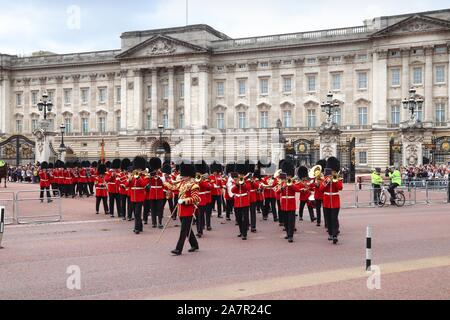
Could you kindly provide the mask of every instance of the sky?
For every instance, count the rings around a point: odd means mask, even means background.
[[[120,34],[126,31],[146,30],[186,25],[186,0],[58,0],[0,0],[0,53],[18,55],[25,55],[41,50],[57,53],[67,53],[116,49],[120,49]],[[450,2],[443,0],[379,0],[375,1],[353,0],[330,1],[326,0],[305,1],[300,0],[188,0],[189,6],[188,24],[207,24],[233,38],[246,37],[356,26],[363,25],[364,20],[379,16],[392,15],[450,8]]]

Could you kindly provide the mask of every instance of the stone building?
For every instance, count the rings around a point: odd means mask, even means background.
[[[333,117],[341,132],[337,138],[338,154],[344,165],[355,166],[360,172],[402,162],[401,123],[408,119],[408,111],[403,109],[402,100],[408,96],[412,86],[424,100],[424,106],[417,112],[424,125],[424,159],[439,163],[450,162],[449,96],[450,13],[449,9],[365,20],[363,25],[354,27],[237,39],[233,39],[207,25],[201,25],[122,33],[122,46],[119,50],[66,54],[43,54],[27,57],[0,55],[0,129],[4,139],[14,135],[22,135],[31,138],[41,116],[36,106],[42,94],[46,91],[55,105],[49,117],[55,130],[65,123],[65,142],[80,159],[98,159],[103,139],[107,158],[132,157],[138,154],[153,156],[160,145],[159,125],[166,127],[162,134],[166,156],[187,158],[201,155],[207,159],[227,157],[224,161],[252,157],[264,150],[275,160],[284,155],[276,151],[280,141],[273,132],[283,134],[283,151],[300,163],[314,163],[320,156],[319,126],[326,120],[320,106],[330,91],[339,106]],[[253,135],[268,136],[255,148]]]

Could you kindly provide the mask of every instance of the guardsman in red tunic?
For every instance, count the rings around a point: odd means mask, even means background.
[[[117,209],[117,213],[119,217],[121,216],[120,195],[119,191],[120,183],[120,175],[121,159],[115,159],[112,163],[112,168],[106,173],[105,178],[108,184],[109,204],[109,208],[111,217],[114,217],[114,203]]]
[[[323,160],[318,161],[316,166],[311,169],[310,176],[313,180],[311,186],[311,191],[314,192],[314,199],[316,211],[317,225],[319,227],[321,226],[322,216],[321,212],[323,204],[323,193],[320,189],[320,186],[324,178],[323,176],[323,172],[326,166],[326,162],[327,161]],[[325,228],[326,226],[326,220],[325,222]]]
[[[146,166],[146,160],[141,157],[135,157],[133,164],[134,170],[128,183],[128,186],[130,190],[132,209],[134,213],[135,220],[135,224],[134,233],[137,234],[143,232],[142,213],[143,206],[146,196],[146,188],[148,188],[149,182],[145,172]]]
[[[179,192],[178,190],[175,190],[171,191],[173,196],[172,199],[172,207],[170,207],[170,209],[172,213],[172,218],[173,220],[177,220],[178,212],[177,214],[178,207],[177,205],[179,196]],[[180,177],[179,170],[179,166],[175,166],[171,173],[170,178],[170,182],[175,183],[178,179]]]
[[[256,225],[256,213],[258,202],[258,191],[260,187],[260,186],[259,182],[255,176],[255,165],[249,165],[249,172],[250,176],[248,181],[250,186],[249,194],[250,200],[250,220],[251,230],[252,234],[257,232]]]
[[[39,172],[40,184],[40,196],[41,204],[44,200],[44,192],[46,189],[47,202],[50,203],[52,202],[51,197],[50,191],[51,181],[51,176],[48,171],[48,163],[46,162],[42,162],[41,167]]]
[[[147,194],[147,203],[146,210],[144,210],[144,221],[146,225],[148,222],[148,210],[151,210],[152,227],[155,228],[159,227],[160,229],[164,229],[163,223],[163,219],[164,207],[166,199],[166,195],[164,189],[165,178],[161,171],[162,163],[161,159],[157,158],[152,158],[149,163],[150,165],[149,190]]]
[[[88,191],[90,195],[94,195],[94,185],[97,172],[96,168],[97,168],[98,165],[97,162],[93,162],[89,170],[88,185]]]
[[[311,222],[315,222],[317,220],[314,216],[314,211],[309,199],[311,194],[308,169],[303,166],[298,169],[298,176],[301,181],[298,184],[301,190],[300,195],[300,204],[299,213],[300,221],[303,221],[303,217],[304,207],[307,206],[310,216]]]
[[[274,218],[274,222],[279,222],[278,218],[276,204],[276,198],[274,190],[274,188],[278,183],[277,179],[276,179],[272,176],[266,175],[262,182],[262,186],[264,187],[264,199],[265,199],[264,203],[263,212],[263,219],[266,220],[268,219],[269,211],[271,210]]]
[[[210,181],[213,187],[212,194],[212,208],[214,208],[217,204],[217,211],[219,220],[220,219],[222,219],[222,195],[223,191],[222,170],[222,165],[217,163],[213,163],[211,166],[212,175],[209,178]]]
[[[291,243],[293,242],[294,233],[295,231],[296,197],[296,193],[299,193],[301,191],[301,187],[294,182],[295,168],[293,163],[289,161],[285,161],[283,164],[283,171],[286,176],[286,180],[284,178],[278,188],[277,192],[280,197],[280,208],[283,213],[284,219],[284,223],[285,229],[287,234],[285,238]]]
[[[324,214],[328,227],[329,241],[333,241],[334,245],[338,243],[339,226],[339,222],[338,217],[340,209],[340,197],[339,192],[343,190],[343,183],[342,179],[337,175],[340,170],[340,164],[339,160],[334,157],[330,157],[327,161],[325,172],[325,178],[320,185],[320,189],[324,194],[323,202]]]
[[[129,196],[128,195],[128,189],[127,184],[128,178],[128,170],[131,165],[131,161],[126,158],[121,161],[121,172],[119,178],[119,188],[120,202],[122,217],[124,221],[126,220],[131,221],[132,217],[132,213],[130,209],[131,205]]]
[[[248,172],[248,166],[244,164],[237,164],[236,167],[239,176],[236,180],[234,185],[231,191],[234,195],[234,208],[236,216],[240,231],[239,237],[243,240],[247,240],[247,236],[249,225],[249,218],[250,196],[251,184],[246,180],[245,176]]]
[[[95,185],[96,207],[96,213],[98,216],[100,207],[100,202],[103,202],[103,206],[105,214],[107,215],[109,214],[108,209],[107,201],[108,195],[108,191],[107,184],[105,180],[106,167],[104,164],[100,164],[98,168],[98,174],[95,178],[94,185]]]
[[[181,222],[180,237],[177,244],[176,249],[171,252],[173,255],[178,256],[182,254],[183,249],[186,238],[189,238],[189,242],[191,246],[190,252],[194,252],[199,250],[199,245],[192,229],[192,220],[200,200],[199,191],[199,187],[193,178],[195,171],[194,165],[182,163],[180,166],[180,180],[174,184],[166,182],[165,185],[171,191],[179,190],[178,212]]]
[[[208,179],[206,179],[206,163],[200,164],[195,164],[196,176],[195,181],[199,188],[199,192],[200,200],[196,214],[197,237],[200,238],[203,236],[203,232],[207,218],[208,207],[211,203],[211,194],[212,186]],[[209,216],[209,230],[211,230],[210,220]]]
[[[73,194],[72,191],[73,182],[73,178],[71,170],[71,165],[70,163],[66,163],[64,167],[63,174],[64,179],[63,183],[64,187],[64,194],[66,198]]]
[[[233,214],[234,206],[234,196],[231,190],[234,182],[234,178],[237,178],[237,174],[236,172],[236,176],[232,176],[235,174],[235,164],[227,164],[226,169],[227,176],[223,179],[224,196],[226,204],[226,219],[227,221],[231,221],[231,215]]]

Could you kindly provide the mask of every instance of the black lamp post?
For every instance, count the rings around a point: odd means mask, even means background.
[[[424,100],[421,98],[416,98],[416,90],[412,87],[409,92],[410,93],[410,97],[409,98],[405,98],[402,102],[404,109],[408,109],[410,113],[410,120],[414,122],[418,120],[416,116],[417,114],[417,110],[418,110],[423,106]]]
[[[61,141],[60,149],[64,149],[66,148],[64,142],[64,138],[65,130],[66,128],[64,124],[61,124],[60,129],[62,140]]]
[[[327,118],[326,122],[331,125],[333,122],[332,118],[335,109],[339,108],[340,104],[336,102],[335,104],[333,101],[333,95],[330,91],[329,94],[327,96],[327,101],[321,104],[322,112],[326,113],[327,117]]]
[[[159,125],[158,127],[159,133],[159,142],[158,147],[155,153],[161,157],[164,153],[165,155],[165,149],[163,143],[162,138],[164,131],[165,127],[163,125]]]
[[[48,95],[43,93],[41,101],[37,104],[38,108],[38,109],[41,113],[43,110],[44,120],[48,119],[47,118],[47,113],[51,111],[53,107],[53,103],[49,100],[48,99]]]

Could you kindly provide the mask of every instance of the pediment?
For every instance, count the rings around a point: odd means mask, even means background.
[[[119,59],[127,59],[164,56],[178,55],[194,53],[205,53],[209,51],[204,48],[176,39],[167,36],[161,35],[157,35],[123,52],[116,57]]]
[[[445,20],[440,19],[427,16],[419,15],[415,15],[385,28],[373,34],[372,37],[381,37],[401,35],[409,34],[414,33],[425,33],[441,31],[450,31],[450,22]]]

